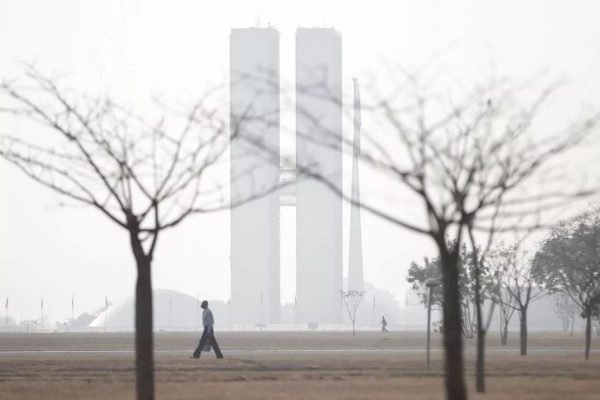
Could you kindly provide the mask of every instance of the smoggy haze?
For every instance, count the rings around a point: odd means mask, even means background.
[[[352,76],[369,82],[373,72],[385,69],[383,61],[417,67],[435,54],[444,53],[444,65],[461,80],[486,74],[492,59],[501,73],[521,79],[547,68],[555,76],[568,82],[558,101],[561,110],[553,115],[556,119],[573,117],[585,104],[600,106],[600,46],[599,3],[595,1],[449,1],[393,2],[309,1],[299,2],[273,1],[169,2],[168,8],[157,1],[6,1],[0,4],[0,72],[2,78],[21,77],[23,69],[19,61],[34,62],[42,72],[65,74],[64,83],[78,92],[105,94],[144,111],[150,97],[159,96],[188,104],[208,85],[227,81],[229,68],[229,36],[232,28],[273,25],[280,33],[280,68],[282,82],[294,82],[294,38],[297,27],[334,27],[342,36],[342,76],[344,96],[352,95]],[[115,301],[132,295],[136,269],[124,234],[95,211],[57,207],[59,197],[32,182],[5,162],[0,162],[0,299],[10,298],[10,315],[17,319],[37,318],[42,294],[49,319],[60,320],[70,317],[71,293],[76,297],[76,313],[102,307],[106,295]],[[229,214],[199,215],[161,238],[154,268],[154,287],[179,290],[195,297],[229,299]],[[404,278],[410,261],[433,253],[428,239],[391,226],[365,213],[362,217],[363,250],[365,279],[401,298],[407,285]],[[294,232],[284,224],[295,219],[284,209],[281,254],[282,303],[295,300],[295,275]],[[349,208],[344,205],[344,271],[347,267]],[[0,120],[0,133],[16,133],[20,127]],[[344,189],[350,189],[351,165],[344,160]],[[361,175],[361,197],[369,188],[369,175]],[[282,114],[282,123],[293,120],[293,114]],[[351,121],[344,121],[344,132],[351,132]],[[282,149],[292,145],[282,137]]]

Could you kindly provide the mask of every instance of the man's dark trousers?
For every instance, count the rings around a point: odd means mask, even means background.
[[[224,358],[221,352],[218,344],[214,335],[213,327],[205,326],[204,330],[198,345],[196,349],[193,354],[193,358],[199,358],[202,350],[204,347],[207,341],[211,341],[210,342],[213,348],[218,359],[219,358]]]

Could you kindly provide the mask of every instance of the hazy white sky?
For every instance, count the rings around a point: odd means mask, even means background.
[[[465,79],[485,73],[492,57],[503,73],[517,77],[532,75],[545,68],[568,82],[562,101],[575,109],[585,103],[600,106],[600,24],[596,23],[600,10],[599,1],[502,0],[344,1],[311,0],[295,1],[157,1],[3,0],[0,5],[0,78],[20,77],[22,68],[18,61],[35,62],[42,72],[68,73],[68,85],[81,92],[105,94],[132,105],[161,93],[188,101],[210,84],[227,80],[230,28],[272,25],[281,31],[281,68],[283,81],[293,78],[293,33],[298,26],[332,26],[342,32],[345,88],[348,95],[352,76],[362,78],[381,67],[383,60],[417,66],[432,55],[450,47],[446,61],[449,69]],[[95,211],[56,208],[58,197],[28,180],[8,164],[0,161],[0,300],[9,297],[11,316],[18,318],[37,318],[42,293],[50,319],[63,319],[70,315],[71,294],[76,295],[76,314],[102,306],[105,294],[115,302],[133,294],[135,269],[125,235]],[[154,266],[154,286],[178,290],[205,298],[229,298],[229,222],[227,213],[196,217],[162,238]],[[368,216],[363,216],[365,278],[399,297],[406,286],[405,273],[410,261],[432,253],[428,239],[408,233]],[[294,287],[290,232],[284,232],[283,301],[293,301]],[[18,133],[19,126],[0,126],[1,133]]]

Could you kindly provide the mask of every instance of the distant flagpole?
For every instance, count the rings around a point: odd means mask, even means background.
[[[197,292],[196,301],[196,328],[199,328],[199,306],[200,304],[199,299],[199,295]]]
[[[43,317],[43,313],[44,303],[43,294],[41,298],[40,313],[40,329],[43,330],[44,324]]]
[[[373,325],[376,325],[376,316],[375,312],[376,306],[376,298],[374,294],[373,297],[373,308],[372,312],[373,318]]]
[[[71,331],[73,326],[74,320],[74,310],[75,306],[74,299],[74,294],[72,294],[71,311],[71,325],[70,323]]]
[[[105,301],[104,320],[104,332],[106,332],[106,325],[107,317],[108,301],[107,294],[105,297]]]
[[[231,297],[229,297],[227,302],[228,316],[228,324],[230,330],[232,326],[231,322],[232,320],[231,303]]]
[[[172,297],[170,294],[169,299],[169,329],[171,329],[172,323]]]
[[[263,293],[261,290],[260,297],[260,324],[263,324]]]

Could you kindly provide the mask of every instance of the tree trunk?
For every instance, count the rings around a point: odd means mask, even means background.
[[[592,315],[591,310],[587,310],[586,315],[586,321],[585,342],[585,359],[589,361],[590,355],[591,339],[591,335]]]
[[[477,328],[477,344],[476,367],[476,391],[480,393],[485,393],[485,380],[484,361],[485,339],[486,329],[483,325],[483,321],[481,309],[481,301],[479,277],[479,268],[476,268],[475,285],[475,305]]]
[[[442,271],[444,298],[443,311],[445,362],[445,378],[446,400],[466,400],[467,396],[464,379],[463,362],[463,352],[461,315],[458,262],[457,254],[453,253],[449,253],[444,249],[440,249],[442,264]]]
[[[570,317],[568,316],[564,316],[566,317],[562,317],[563,332],[568,333],[570,329]]]
[[[520,308],[520,355],[527,355],[527,343],[528,339],[527,324],[527,307]]]
[[[129,226],[130,242],[137,266],[137,273],[135,305],[135,340],[136,362],[136,384],[137,400],[154,400],[154,371],[153,348],[153,307],[151,273],[152,256],[146,255],[140,240],[137,222],[133,216],[130,216]]]
[[[469,303],[464,303],[466,304],[461,304],[461,308],[462,312],[461,316],[462,318],[462,326],[464,337],[471,340],[474,336],[474,324],[470,308]]]
[[[500,331],[501,339],[501,345],[505,346],[507,345],[508,331],[508,323],[503,317],[503,315],[500,316],[501,332]]]
[[[135,338],[136,354],[137,400],[154,400],[154,394],[153,329],[153,313],[151,275],[151,262],[147,259],[137,260],[138,274],[136,288],[135,311],[135,322],[136,334]]]
[[[571,337],[573,335],[574,331],[574,326],[575,320],[574,315],[572,318],[571,316],[570,323],[570,330],[569,337]]]
[[[485,356],[485,338],[486,334],[485,329],[478,328],[477,343],[477,349],[476,372],[476,391],[483,394],[486,390],[485,385],[485,366],[484,362]]]

